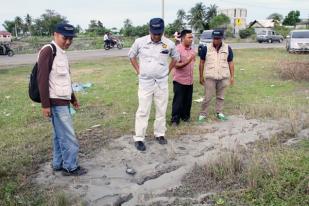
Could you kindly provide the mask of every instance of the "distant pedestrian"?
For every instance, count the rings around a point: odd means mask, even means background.
[[[177,31],[174,33],[174,39],[176,47],[179,43],[180,45],[181,40],[180,35]]]

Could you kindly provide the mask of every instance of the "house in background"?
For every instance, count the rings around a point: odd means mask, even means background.
[[[275,21],[271,19],[269,20],[255,20],[249,24],[248,28],[254,28],[256,34],[261,33],[263,31],[273,30],[275,26]]]
[[[301,21],[300,22],[296,24],[295,29],[309,29],[309,19],[301,19]]]
[[[11,42],[12,40],[12,36],[10,32],[2,31],[0,31],[0,42]]]
[[[243,8],[231,8],[229,9],[219,9],[218,11],[218,15],[221,14],[223,14],[229,17],[230,19],[230,25],[233,29],[233,32],[234,36],[238,36],[239,32],[239,30],[246,29],[247,24],[246,23],[247,13],[247,9]]]

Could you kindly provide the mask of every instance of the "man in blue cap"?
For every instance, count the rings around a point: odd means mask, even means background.
[[[212,34],[213,38],[213,42],[204,47],[201,47],[199,51],[200,61],[199,68],[200,84],[204,86],[205,90],[205,96],[202,105],[201,111],[198,120],[200,123],[205,122],[208,116],[208,112],[210,103],[214,95],[216,95],[216,117],[220,120],[227,120],[226,116],[222,113],[224,101],[224,90],[229,84],[232,85],[234,84],[234,73],[233,52],[230,46],[226,44],[222,41],[224,35],[224,31],[222,30],[215,29]],[[206,63],[205,75],[204,73],[204,69]]]
[[[78,165],[78,160],[79,144],[74,131],[70,111],[70,103],[77,109],[79,108],[79,104],[72,90],[69,64],[65,49],[69,48],[75,36],[75,30],[72,25],[64,23],[60,23],[56,25],[53,37],[55,38],[50,44],[43,46],[38,55],[38,72],[37,77],[43,116],[50,118],[53,126],[53,157],[52,166],[54,171],[62,171],[62,174],[66,176],[78,176],[86,174],[87,170]]]
[[[165,139],[166,125],[166,112],[168,101],[168,75],[179,59],[179,55],[176,50],[174,42],[168,39],[163,36],[164,30],[164,21],[160,18],[152,18],[149,23],[149,28],[150,34],[146,36],[136,39],[130,50],[128,55],[138,77],[139,81],[138,95],[139,105],[136,113],[135,126],[135,134],[134,139],[137,150],[142,151],[146,150],[144,141],[148,124],[149,115],[151,110],[152,100],[154,100],[156,111],[154,126],[154,136],[156,141],[160,144],[166,144],[167,140]],[[170,63],[167,62],[170,56],[172,59]]]

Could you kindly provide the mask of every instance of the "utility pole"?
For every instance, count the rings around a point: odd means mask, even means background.
[[[164,21],[164,0],[162,0],[162,1],[161,5],[162,3],[161,7],[162,6],[161,10],[162,14],[162,18]]]

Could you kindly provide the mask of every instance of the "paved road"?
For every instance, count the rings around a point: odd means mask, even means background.
[[[70,62],[76,62],[82,60],[92,60],[109,57],[126,57],[129,50],[128,48],[125,48],[121,50],[116,49],[112,49],[108,51],[102,50],[104,49],[96,50],[90,50],[74,51],[70,51],[69,50],[68,55]],[[22,55],[16,55],[12,57],[4,56],[0,56],[0,69],[3,69],[12,67],[20,65],[32,65],[36,61],[37,55],[38,54],[24,54]],[[282,44],[276,43],[271,44],[265,43],[261,44],[257,43],[232,43],[230,44],[233,49],[237,49],[260,48],[284,48],[285,44],[286,43],[280,43]]]

